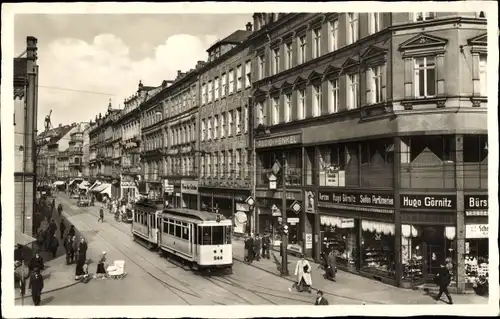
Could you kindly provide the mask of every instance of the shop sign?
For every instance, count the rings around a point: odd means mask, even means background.
[[[327,167],[320,170],[319,175],[319,185],[329,187],[345,187],[345,170],[341,170],[339,166],[331,165]]]
[[[172,185],[164,185],[164,191],[165,193],[169,193],[169,194],[174,192],[174,186]]]
[[[273,203],[273,206],[271,208],[272,216],[281,216],[281,212],[279,208],[275,205]]]
[[[308,213],[314,213],[315,211],[314,198],[314,194],[310,191],[306,191],[304,198],[305,206],[305,211]]]
[[[402,208],[412,208],[435,209],[456,209],[456,196],[454,195],[400,195],[401,205]]]
[[[320,191],[318,199],[321,202],[330,202],[338,204],[357,205],[375,206],[382,207],[394,207],[394,199],[393,195],[381,195],[366,193],[361,194],[340,192],[326,192]]]
[[[287,218],[287,222],[293,225],[299,223],[299,218],[295,217],[293,218]]]
[[[468,210],[488,210],[488,195],[466,195],[465,198],[465,209]]]
[[[312,249],[313,243],[313,237],[311,233],[306,233],[305,236],[305,249]]]
[[[248,212],[249,210],[249,206],[248,204],[240,203],[236,203],[236,211]]]
[[[489,225],[487,224],[466,224],[466,231],[465,229],[467,239],[471,239],[488,238],[488,229]]]
[[[181,192],[187,194],[198,194],[198,181],[181,181]]]
[[[287,247],[287,249],[288,251],[300,254],[302,254],[302,247],[296,244],[289,244]]]
[[[259,198],[270,198],[281,199],[282,197],[282,192],[278,191],[279,192],[265,191],[256,191],[255,195]],[[301,200],[300,195],[300,194],[293,192],[286,192],[286,199],[295,200]]]
[[[272,173],[269,177],[269,189],[271,190],[275,190],[277,187],[277,177],[273,174]]]
[[[352,218],[341,218],[340,220],[340,224],[339,228],[345,229],[350,228],[354,228],[354,219]]]
[[[255,148],[266,148],[280,146],[284,146],[294,144],[298,144],[302,142],[301,135],[302,134],[294,134],[292,135],[282,136],[257,140],[256,140],[255,144]]]

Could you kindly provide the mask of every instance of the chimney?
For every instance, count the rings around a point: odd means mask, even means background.
[[[182,73],[181,70],[178,70],[177,72],[177,76],[178,78],[181,74]]]
[[[37,38],[36,38],[32,36],[28,36],[26,41],[27,45],[27,59],[33,61],[33,62],[37,60]]]
[[[59,122],[59,128],[63,127],[62,126],[61,122],[60,124]]]
[[[110,111],[112,109],[111,98],[109,100],[108,107],[108,111]]]
[[[248,31],[252,31],[252,23],[248,22],[246,25],[246,30]]]

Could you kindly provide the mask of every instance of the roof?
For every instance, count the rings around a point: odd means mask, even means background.
[[[62,126],[51,129],[43,132],[38,135],[37,140],[45,138],[50,138],[49,144],[52,144],[57,142],[58,141],[68,133],[73,127],[72,125],[64,125],[66,126]]]
[[[220,216],[220,220],[226,220],[226,219],[223,215],[210,212],[187,209],[176,208],[178,209],[168,209],[164,210],[164,213],[172,214],[173,215],[177,215],[181,217],[186,217],[200,220],[205,221],[216,221],[216,218],[218,214]]]
[[[209,48],[205,51],[209,52],[213,50],[215,48],[221,45],[226,44],[239,44],[241,43],[249,37],[253,32],[254,31],[242,30],[237,30],[225,38],[219,41],[214,44]]]

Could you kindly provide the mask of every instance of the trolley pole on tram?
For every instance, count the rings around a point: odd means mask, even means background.
[[[283,226],[282,237],[282,248],[281,275],[284,276],[289,276],[288,263],[287,257],[288,235],[287,211],[286,190],[286,156],[283,151],[282,158],[282,163],[281,167],[282,173],[282,222]]]

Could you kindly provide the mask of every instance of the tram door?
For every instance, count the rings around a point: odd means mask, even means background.
[[[192,235],[194,235],[193,228],[193,224],[189,224],[189,235],[190,245],[189,250],[192,256],[193,252],[193,240],[194,236]]]

